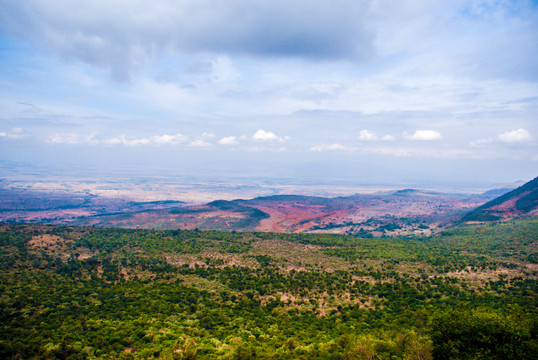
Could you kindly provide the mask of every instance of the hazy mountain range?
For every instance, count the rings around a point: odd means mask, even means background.
[[[242,231],[338,233],[366,237],[414,235],[427,235],[463,221],[485,221],[532,217],[538,215],[538,180],[535,179],[515,189],[507,185],[478,194],[452,193],[410,189],[333,197],[294,195],[280,195],[257,197],[250,199],[218,200],[199,205],[190,205],[178,200],[135,201],[124,196],[100,196],[89,193],[2,189],[0,201],[0,221],[5,222],[24,222],[48,224],[64,224],[109,227],[171,229],[188,229]]]

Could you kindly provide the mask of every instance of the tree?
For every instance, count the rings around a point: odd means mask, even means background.
[[[433,318],[431,336],[433,343],[433,356],[435,360],[456,359],[493,359],[504,360],[512,359],[517,360],[534,359],[538,351],[538,323],[535,315],[505,315],[492,310],[451,310],[439,314]]]

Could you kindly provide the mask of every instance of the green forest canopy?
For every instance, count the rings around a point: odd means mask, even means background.
[[[26,225],[5,225],[0,227],[0,358],[91,359],[95,358],[236,359],[532,359],[537,352],[537,330],[538,220],[528,220],[461,227],[429,238],[413,239],[364,239],[342,235],[133,230]]]

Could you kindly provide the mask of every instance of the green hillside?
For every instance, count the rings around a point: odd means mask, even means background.
[[[486,203],[463,216],[461,221],[494,221],[506,218],[511,218],[524,215],[533,210],[538,208],[538,177],[517,188]],[[494,207],[510,202],[513,201],[513,204],[509,204],[501,210],[494,209]]]
[[[413,359],[532,359],[538,349],[537,288],[538,268],[538,220],[528,220],[481,226],[465,226],[423,239],[365,239],[336,235],[137,230],[25,225],[5,225],[0,227],[0,358],[9,359]]]

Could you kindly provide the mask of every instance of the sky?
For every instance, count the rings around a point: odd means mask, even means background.
[[[487,185],[501,182],[532,179],[538,175],[538,2],[525,0],[444,1],[430,0],[316,0],[228,1],[208,0],[92,0],[0,0],[0,164],[19,164],[58,171],[105,170],[131,168],[142,174],[189,174],[222,181],[263,178],[278,182],[307,182],[323,184]]]

